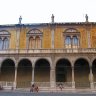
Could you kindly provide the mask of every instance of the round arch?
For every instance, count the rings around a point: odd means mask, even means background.
[[[10,35],[10,32],[7,30],[0,30],[0,35]]]
[[[24,60],[24,58],[22,59],[18,62],[17,73],[17,87],[19,88],[23,88],[21,87],[25,88],[30,87],[32,79],[32,64],[30,60],[25,58]]]
[[[82,56],[77,57],[74,61],[73,64],[74,65],[75,64],[77,60],[82,59],[83,59],[87,61],[89,66],[90,66],[90,59],[89,61],[88,57],[84,56],[85,57]]]
[[[78,88],[89,88],[90,86],[89,76],[90,72],[89,62],[84,58],[79,58],[75,61],[74,66],[74,73],[75,87]]]
[[[56,67],[57,62],[62,59],[68,60],[72,67],[72,64],[69,58],[63,57],[65,58],[61,57],[60,58],[56,58],[55,63],[55,67]]]
[[[1,67],[4,61],[9,60],[10,60],[14,62],[16,68],[16,62],[14,58],[3,58],[3,60],[1,62],[0,68]]]
[[[56,82],[71,82],[72,80],[72,69],[70,61],[67,59],[63,58],[61,59],[60,59],[57,61],[55,71],[56,69]]]
[[[14,82],[15,74],[15,64],[13,60],[9,58],[7,58],[3,60],[1,64],[1,70],[0,77],[0,81]]]
[[[50,67],[52,67],[52,63],[50,59],[46,57],[42,58],[43,57],[41,57],[37,58],[34,62],[34,65],[33,66],[35,67],[36,62],[43,59],[44,60],[45,60],[49,63]]]
[[[27,33],[28,34],[40,33],[42,33],[42,31],[36,28],[32,28],[34,29],[30,29]]]
[[[17,68],[19,64],[19,63],[24,60],[27,60],[29,63],[30,61],[30,63],[32,66],[33,67],[32,61],[28,58],[20,58],[19,62],[18,60]]]
[[[80,32],[75,28],[69,28],[65,29],[64,33],[65,32]]]
[[[35,63],[35,73],[34,71],[35,75],[35,79],[34,77],[35,81],[36,82],[50,82],[50,65],[49,61],[45,59],[41,59],[39,58]]]

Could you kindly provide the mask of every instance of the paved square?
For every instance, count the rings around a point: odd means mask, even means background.
[[[0,95],[1,96],[96,96],[96,93],[85,92],[81,93],[82,92],[78,93],[66,93],[52,92],[41,92],[37,93],[23,92],[2,92],[1,90]]]

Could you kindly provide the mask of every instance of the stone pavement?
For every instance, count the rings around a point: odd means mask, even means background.
[[[0,96],[96,96],[96,92],[73,92],[67,93],[69,92],[65,93],[67,92],[63,93],[65,92],[40,92],[36,93],[24,92],[17,92],[15,91],[11,92],[11,91],[9,92],[5,91],[7,92],[1,91],[0,92]]]

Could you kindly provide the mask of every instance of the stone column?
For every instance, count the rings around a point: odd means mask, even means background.
[[[17,67],[15,67],[15,72],[14,83],[14,88],[16,88],[17,82]]]
[[[50,87],[52,88],[56,87],[56,83],[55,76],[55,68],[50,68]]]
[[[89,76],[90,86],[92,90],[94,87],[93,78],[92,67],[91,65],[90,67],[90,72]]]
[[[74,66],[72,66],[72,87],[74,90],[75,86],[74,75]]]
[[[32,69],[32,84],[34,84],[34,66]]]

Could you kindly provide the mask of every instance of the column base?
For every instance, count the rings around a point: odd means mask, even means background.
[[[94,83],[92,81],[90,84],[91,89],[94,89]]]
[[[12,91],[14,89],[16,89],[16,82],[14,82],[12,87]]]
[[[51,88],[55,88],[56,87],[56,83],[54,81],[52,82],[51,80],[50,86]]]
[[[72,89],[75,89],[75,82],[72,82]]]
[[[32,81],[31,84],[32,85],[35,83]]]

